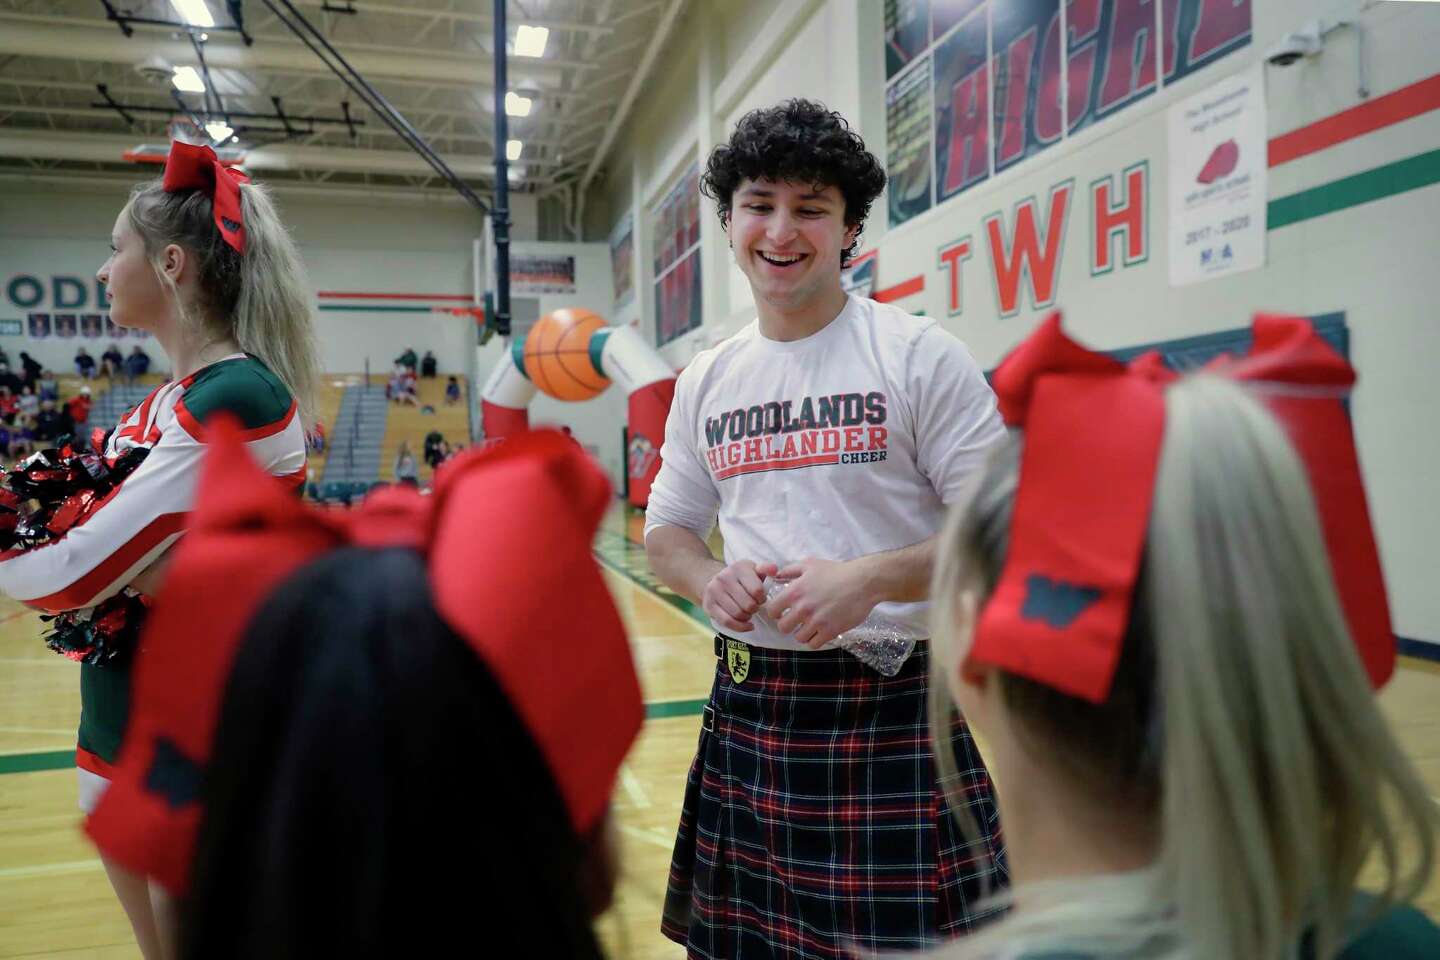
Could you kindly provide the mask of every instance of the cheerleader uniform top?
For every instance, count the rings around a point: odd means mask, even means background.
[[[127,414],[105,440],[103,454],[112,459],[136,448],[148,448],[146,459],[90,515],[55,542],[27,551],[0,553],[0,591],[36,609],[53,612],[91,607],[116,594],[180,538],[193,502],[205,445],[205,424],[215,413],[227,414],[240,422],[250,454],[264,470],[299,489],[305,480],[306,447],[296,404],[285,384],[257,358],[238,352],[206,366],[184,379],[163,384]],[[119,750],[129,712],[130,658],[122,662],[81,666],[81,718],[78,737],[77,766],[107,778]]]

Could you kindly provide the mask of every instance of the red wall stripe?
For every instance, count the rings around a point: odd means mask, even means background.
[[[923,275],[919,275],[884,289],[875,292],[872,296],[878,302],[887,303],[913,294],[925,290],[925,279]]]
[[[1382,128],[1440,108],[1440,73],[1428,78],[1272,139],[1269,143],[1269,166],[1274,167]]]
[[[413,293],[354,292],[332,291],[321,291],[316,295],[321,299],[417,300],[426,301],[455,301],[467,303],[473,303],[473,297],[466,295],[448,295]]]

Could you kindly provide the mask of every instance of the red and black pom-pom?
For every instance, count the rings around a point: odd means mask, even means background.
[[[64,612],[56,615],[42,615],[40,619],[51,624],[51,631],[43,637],[48,647],[71,660],[94,665],[120,664],[128,660],[136,645],[149,600],[129,588],[91,608]]]
[[[139,447],[113,459],[97,455],[65,438],[54,448],[38,451],[8,470],[0,469],[0,550],[31,550],[54,543],[89,518],[142,462],[149,451]],[[48,646],[70,659],[95,664],[110,664],[126,659],[136,644],[147,601],[129,588],[95,606],[41,617],[52,626],[45,638]]]

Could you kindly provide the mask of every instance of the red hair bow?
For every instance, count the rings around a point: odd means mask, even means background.
[[[310,509],[261,473],[243,447],[237,426],[215,423],[192,518],[144,635],[134,683],[134,711],[112,784],[86,828],[105,854],[183,894],[201,813],[195,800],[155,782],[154,770],[172,768],[176,754],[197,770],[209,757],[230,666],[250,620],[267,597],[296,570],[330,551],[347,546],[415,548],[426,557],[436,610],[489,667],[544,755],[579,836],[594,828],[606,809],[618,769],[643,720],[643,704],[624,628],[589,548],[610,498],[610,484],[584,453],[558,433],[536,432],[457,458],[440,473],[433,497],[400,487],[378,491],[352,511]]]
[[[979,619],[969,656],[1098,704],[1107,699],[1127,626],[1146,535],[1165,422],[1164,388],[1177,377],[1154,352],[1126,364],[1082,347],[1062,333],[1057,312],[1008,356],[992,378],[1003,419],[1026,433],[1007,558],[1001,579]],[[1304,319],[1260,314],[1253,323],[1253,347],[1245,357],[1221,357],[1208,368],[1237,380],[1322,389],[1266,392],[1261,399],[1285,429],[1304,465],[1318,509],[1334,579],[1354,642],[1374,686],[1381,686],[1393,671],[1395,652],[1384,585],[1349,420],[1340,395],[1354,385],[1355,371]]]
[[[244,253],[245,235],[241,199],[240,186],[251,182],[248,176],[223,165],[211,147],[178,141],[172,141],[163,176],[163,190],[171,193],[194,189],[202,190],[212,201],[215,222],[225,242],[239,253]]]

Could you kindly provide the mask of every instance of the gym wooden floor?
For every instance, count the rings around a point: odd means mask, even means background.
[[[74,731],[79,712],[77,667],[47,651],[37,640],[41,628],[34,614],[0,597],[0,958],[64,958],[70,960],[131,960],[140,956],[94,851],[78,830],[73,763]],[[653,582],[639,546],[641,517],[616,510],[597,542],[597,555],[630,630],[647,706],[647,721],[616,786],[615,802],[623,840],[623,866],[616,906],[598,922],[610,956],[620,960],[682,958],[684,951],[658,934],[658,922],[685,777],[698,734],[700,706],[707,695],[714,662],[703,616]],[[1440,665],[1403,658],[1401,668],[1382,696],[1383,707],[1435,797],[1440,798]],[[1440,918],[1440,879],[1434,879],[1421,906]]]

